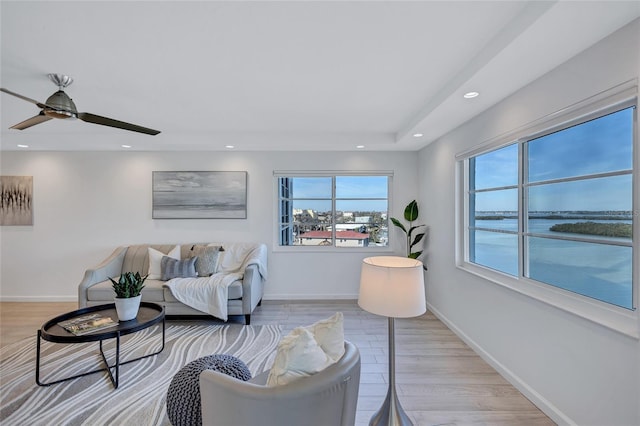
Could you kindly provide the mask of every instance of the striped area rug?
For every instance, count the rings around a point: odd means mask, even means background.
[[[189,362],[203,356],[218,353],[234,355],[246,363],[254,376],[270,368],[281,331],[279,326],[208,325],[168,322],[166,329],[166,346],[159,355],[136,361],[121,367],[119,388],[114,389],[105,371],[46,387],[35,385],[36,337],[26,339],[0,349],[0,422],[3,426],[18,425],[169,425],[165,403],[166,393],[173,375]],[[82,344],[57,344],[42,341],[41,381],[48,382],[102,366],[97,342]],[[160,325],[124,337],[121,341],[121,361],[157,351],[161,344]],[[111,360],[115,353],[115,343],[107,346],[106,356]]]

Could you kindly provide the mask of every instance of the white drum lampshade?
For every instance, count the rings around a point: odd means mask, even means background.
[[[423,264],[418,260],[404,257],[388,256],[378,256],[364,259],[362,264],[359,297],[358,302],[359,306],[367,311],[378,315],[395,318],[407,318],[421,315],[426,312],[426,303],[423,272]]]

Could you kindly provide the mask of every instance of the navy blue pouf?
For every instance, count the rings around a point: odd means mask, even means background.
[[[244,381],[252,379],[250,371],[244,362],[234,356],[221,354],[207,356],[194,360],[183,367],[179,372],[174,375],[167,392],[166,403],[167,414],[172,426],[202,426],[201,399],[199,384],[199,374],[205,370],[214,370]]]

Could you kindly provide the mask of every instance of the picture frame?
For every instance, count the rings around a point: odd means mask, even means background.
[[[33,226],[33,176],[0,176],[0,225],[5,226]]]
[[[152,219],[247,219],[247,171],[152,171]]]

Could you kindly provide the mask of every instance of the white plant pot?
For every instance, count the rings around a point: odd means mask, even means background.
[[[141,299],[141,295],[135,297],[129,298],[115,298],[115,304],[118,317],[119,321],[127,321],[136,318],[138,311]]]

